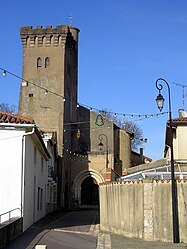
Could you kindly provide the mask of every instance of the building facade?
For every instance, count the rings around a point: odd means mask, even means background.
[[[0,112],[0,141],[1,159],[0,194],[1,203],[0,208],[1,223],[9,219],[9,211],[12,218],[13,217],[23,217],[23,232],[35,222],[46,215],[46,202],[48,178],[48,162],[50,158],[50,155],[35,124],[32,119],[23,117],[13,114]]]
[[[98,205],[99,200],[98,193],[98,184],[107,180],[111,180],[120,175],[130,166],[131,146],[130,142],[132,135],[128,132],[115,126],[113,122],[105,118],[100,114],[86,108],[78,105],[77,101],[78,83],[78,37],[79,29],[65,25],[61,25],[54,28],[48,25],[45,29],[40,26],[35,28],[29,27],[21,27],[20,31],[23,50],[22,76],[24,80],[21,85],[19,107],[19,114],[31,117],[35,120],[36,125],[42,130],[57,133],[58,149],[58,198],[60,207],[74,208],[85,205]],[[97,144],[102,142],[103,146],[101,152]]]
[[[174,159],[177,160],[187,161],[187,151],[186,153],[187,142],[186,138],[187,132],[187,115],[183,115],[181,114],[185,112],[181,112],[179,118],[176,118],[172,119],[172,123],[173,141],[173,147]],[[164,155],[166,158],[170,158],[170,135],[169,120],[166,125],[165,147]]]

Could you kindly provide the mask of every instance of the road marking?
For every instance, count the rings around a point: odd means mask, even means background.
[[[36,244],[35,249],[47,249],[47,245],[37,245]]]

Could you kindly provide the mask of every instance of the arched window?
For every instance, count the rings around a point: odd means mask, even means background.
[[[45,68],[49,67],[50,65],[50,61],[49,57],[46,57],[45,60]]]
[[[42,61],[41,57],[38,57],[37,60],[37,68],[43,67],[42,66]]]

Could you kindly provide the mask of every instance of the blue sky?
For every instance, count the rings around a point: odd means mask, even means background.
[[[68,16],[73,16],[72,25],[80,29],[79,38],[79,77],[78,81],[79,87],[79,102],[98,109],[106,108],[117,113],[142,114],[154,114],[159,113],[155,101],[158,92],[155,86],[156,79],[162,77],[170,83],[171,92],[173,117],[178,117],[178,109],[182,107],[182,88],[173,84],[175,82],[187,85],[187,6],[186,0],[115,0],[92,0],[46,1],[40,0],[26,1],[19,0],[15,1],[4,1],[1,9],[0,66],[20,76],[22,72],[22,50],[19,32],[21,26],[41,26],[52,25],[69,24]],[[165,138],[165,126],[168,116],[164,115],[154,118],[148,118],[136,123],[143,129],[144,137],[148,139],[146,144],[144,144],[145,154],[155,160],[162,158]],[[19,97],[20,80],[7,75],[7,77],[0,77],[0,102],[18,105]],[[163,111],[168,111],[168,93],[165,84],[162,93],[166,101]],[[186,108],[187,100],[185,96],[184,110]]]

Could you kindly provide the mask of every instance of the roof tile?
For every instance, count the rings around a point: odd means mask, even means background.
[[[0,111],[0,123],[8,123],[23,124],[34,124],[34,120],[31,118],[21,116],[17,114],[7,113],[9,112],[4,112]]]

